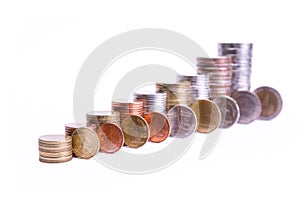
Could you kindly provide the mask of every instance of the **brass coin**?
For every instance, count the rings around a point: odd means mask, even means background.
[[[261,88],[257,88],[254,92],[258,97],[261,103],[262,109],[260,115],[258,119],[263,120],[270,120],[274,118],[281,112],[282,108],[282,100],[281,96],[279,92],[273,88],[269,87],[259,87]]]
[[[84,127],[80,127],[82,128],[77,128],[74,132],[72,136],[72,141],[73,151],[74,155],[80,158],[87,159],[92,157],[98,153],[100,148],[100,143],[97,134],[92,129]]]
[[[148,141],[150,134],[149,126],[148,125],[146,121],[146,120],[139,116],[135,115],[131,115],[131,116],[126,117],[123,121],[121,125],[124,134],[125,144],[129,147],[134,148],[138,148],[142,146]]]
[[[64,156],[57,158],[51,158],[40,156],[39,155],[39,160],[40,162],[49,163],[61,163],[69,161],[72,159],[72,155],[70,156]]]
[[[44,135],[39,138],[39,143],[42,144],[59,145],[60,144],[71,143],[72,139],[70,136],[62,135]]]
[[[221,114],[219,109],[217,105],[213,102],[209,100],[203,100],[205,99],[201,100],[197,100],[191,107],[194,112],[195,112],[197,119],[198,123],[197,127],[197,131],[201,133],[209,133],[219,127],[221,120]]]

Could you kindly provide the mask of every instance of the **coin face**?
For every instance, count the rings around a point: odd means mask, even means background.
[[[87,159],[92,157],[98,153],[100,149],[100,143],[97,134],[92,129],[84,127],[80,127],[82,128],[77,128],[74,132],[72,136],[72,140],[73,152],[75,155],[76,156],[80,158]]]
[[[171,129],[169,120],[168,119],[166,116],[160,113],[156,112],[152,112],[150,113],[145,115],[144,118],[147,122],[149,126],[150,131],[150,135],[149,139],[150,141],[155,143],[159,143],[165,140],[169,137]]]
[[[169,134],[173,137],[178,137],[183,138],[187,137],[195,132],[197,125],[197,119],[195,114],[193,110],[187,106],[178,104],[171,108],[168,113],[167,116],[170,122],[171,126],[171,134]]]
[[[146,120],[139,116],[135,115],[130,115],[132,116],[127,116],[123,121],[121,125],[122,131],[123,129],[124,137],[125,141],[123,142],[129,147],[134,148],[138,148],[142,146],[148,141],[150,134],[149,126],[148,125],[146,121]]]
[[[219,97],[215,97],[217,98],[213,99],[213,102],[216,103],[220,110],[221,114],[221,121],[220,128],[228,128],[235,124],[238,120],[240,115],[240,112],[239,107],[236,101],[232,98],[228,96],[221,96]]]
[[[257,88],[254,92],[258,97],[260,101],[262,108],[262,110],[258,119],[263,120],[270,120],[276,117],[280,112],[282,108],[282,100],[281,96],[278,91],[273,88],[269,87],[259,87],[261,88]]]
[[[100,151],[107,153],[114,153],[116,152],[123,146],[124,142],[124,138],[123,133],[121,129],[118,125],[111,123],[105,123],[107,124],[103,124],[98,128],[97,133],[100,143]]]
[[[201,133],[209,133],[219,127],[221,120],[221,114],[219,109],[217,105],[213,102],[209,100],[203,100],[205,99],[201,100],[197,100],[191,107],[194,112],[195,112],[197,119],[198,124],[197,125],[197,131]]]
[[[235,99],[239,106],[240,110],[240,117],[238,121],[238,123],[244,124],[248,124],[252,122],[258,118],[261,112],[261,104],[259,99],[256,94],[253,93],[248,91],[237,91],[233,93],[232,98]]]

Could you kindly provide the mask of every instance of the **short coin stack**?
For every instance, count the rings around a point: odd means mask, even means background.
[[[127,116],[132,115],[142,116],[143,114],[143,101],[139,101],[135,100],[136,101],[120,100],[116,100],[112,102],[112,110],[120,113],[120,117],[121,123]]]
[[[98,128],[101,124],[109,123],[113,123],[116,124],[120,126],[120,113],[116,111],[93,111],[86,114],[87,123],[86,126],[92,128],[96,133]]]
[[[44,135],[39,138],[39,159],[41,162],[50,163],[60,163],[70,161],[72,158],[72,139],[70,136],[64,135]]]
[[[249,91],[250,89],[251,68],[252,62],[252,49],[253,45],[250,43],[220,43],[218,46],[218,51],[220,56],[230,56],[232,61],[233,74],[232,81],[232,92],[237,91]]]
[[[162,93],[134,93],[134,97],[136,101],[137,100],[143,101],[143,115],[148,114],[152,112],[157,112],[161,113],[166,114],[166,93],[164,92],[160,92]]]
[[[68,123],[70,124],[66,124],[65,127],[65,134],[69,136],[72,136],[73,132],[78,128],[83,127],[85,127],[85,125],[80,123]]]
[[[198,57],[197,60],[198,73],[201,74],[209,74],[209,78],[208,83],[210,91],[210,97],[213,98],[226,95],[230,96],[231,92],[232,69],[232,66],[230,57],[218,57],[214,58],[202,57]]]

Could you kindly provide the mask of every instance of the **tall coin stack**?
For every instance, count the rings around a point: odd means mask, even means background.
[[[193,101],[192,96],[192,91],[191,84],[187,82],[183,82],[185,83],[156,83],[156,91],[159,92],[165,92],[167,96],[166,107],[167,111],[168,111],[174,106],[178,104],[180,104],[187,105],[187,106],[191,105]]]
[[[100,125],[108,123],[113,123],[118,125],[119,127],[120,125],[120,113],[116,111],[93,111],[86,114],[87,123],[86,125],[91,128],[96,132]]]
[[[177,78],[178,82],[182,82],[183,83],[187,81],[188,82],[191,84],[192,91],[192,95],[193,101],[200,99],[209,99],[210,97],[209,87],[208,85],[209,75],[205,74],[199,74],[197,75],[178,75]]]
[[[233,73],[232,82],[232,92],[237,91],[249,91],[251,86],[250,80],[251,76],[252,56],[252,50],[253,44],[249,43],[219,43],[218,47],[218,51],[220,56],[230,56],[232,60]]]
[[[231,92],[232,71],[232,67],[231,58],[229,57],[218,57],[214,58],[202,57],[198,57],[197,60],[198,73],[201,74],[208,74],[209,78],[208,83],[210,91],[210,97],[213,98],[220,96],[224,96],[225,95],[230,96]]]
[[[160,92],[162,93],[134,93],[134,99],[137,100],[143,101],[143,115],[148,114],[152,112],[157,112],[161,113],[166,114],[166,93],[164,92]]]
[[[133,100],[135,101],[121,100],[117,100],[112,102],[112,110],[120,113],[120,117],[121,123],[127,116],[132,115],[142,116],[143,114],[143,101]]]

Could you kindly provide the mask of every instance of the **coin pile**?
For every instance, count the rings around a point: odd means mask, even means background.
[[[191,84],[192,92],[192,97],[193,101],[200,99],[209,99],[210,97],[209,87],[208,85],[209,75],[207,74],[199,74],[197,75],[178,75],[177,78],[178,82],[182,82],[183,83],[187,81],[188,82]]]
[[[229,56],[231,57],[233,73],[232,82],[232,92],[237,91],[249,91],[250,89],[251,83],[250,85],[252,58],[252,50],[253,44],[249,43],[219,43],[218,47],[218,51],[220,56]]]
[[[120,126],[120,113],[116,111],[93,111],[86,114],[87,123],[86,125],[91,128],[95,131],[97,131],[98,127],[102,124],[109,123],[114,123]]]
[[[165,92],[167,96],[166,107],[167,111],[168,111],[174,106],[178,104],[187,105],[191,105],[193,101],[192,96],[192,91],[191,84],[187,82],[183,82],[185,83],[156,83],[156,88],[157,92]]]
[[[232,70],[232,66],[230,57],[218,57],[214,58],[202,57],[198,57],[197,60],[198,73],[201,74],[209,74],[209,78],[208,83],[210,91],[210,97],[213,98],[220,96],[228,95],[228,97],[231,93]]]
[[[70,161],[72,158],[72,139],[70,136],[62,135],[44,135],[39,138],[39,159],[41,162],[50,163],[60,163]]]
[[[66,124],[65,127],[65,135],[72,136],[73,132],[78,128],[83,127],[85,127],[85,125],[80,123],[68,123],[70,124]]]
[[[153,112],[157,112],[165,114],[166,112],[166,93],[164,92],[160,92],[162,93],[134,93],[134,99],[137,100],[143,101],[143,111],[144,115]]]
[[[127,116],[132,115],[142,116],[143,114],[143,101],[136,100],[132,101],[124,100],[117,100],[112,102],[112,110],[120,113],[120,121],[122,122]]]

